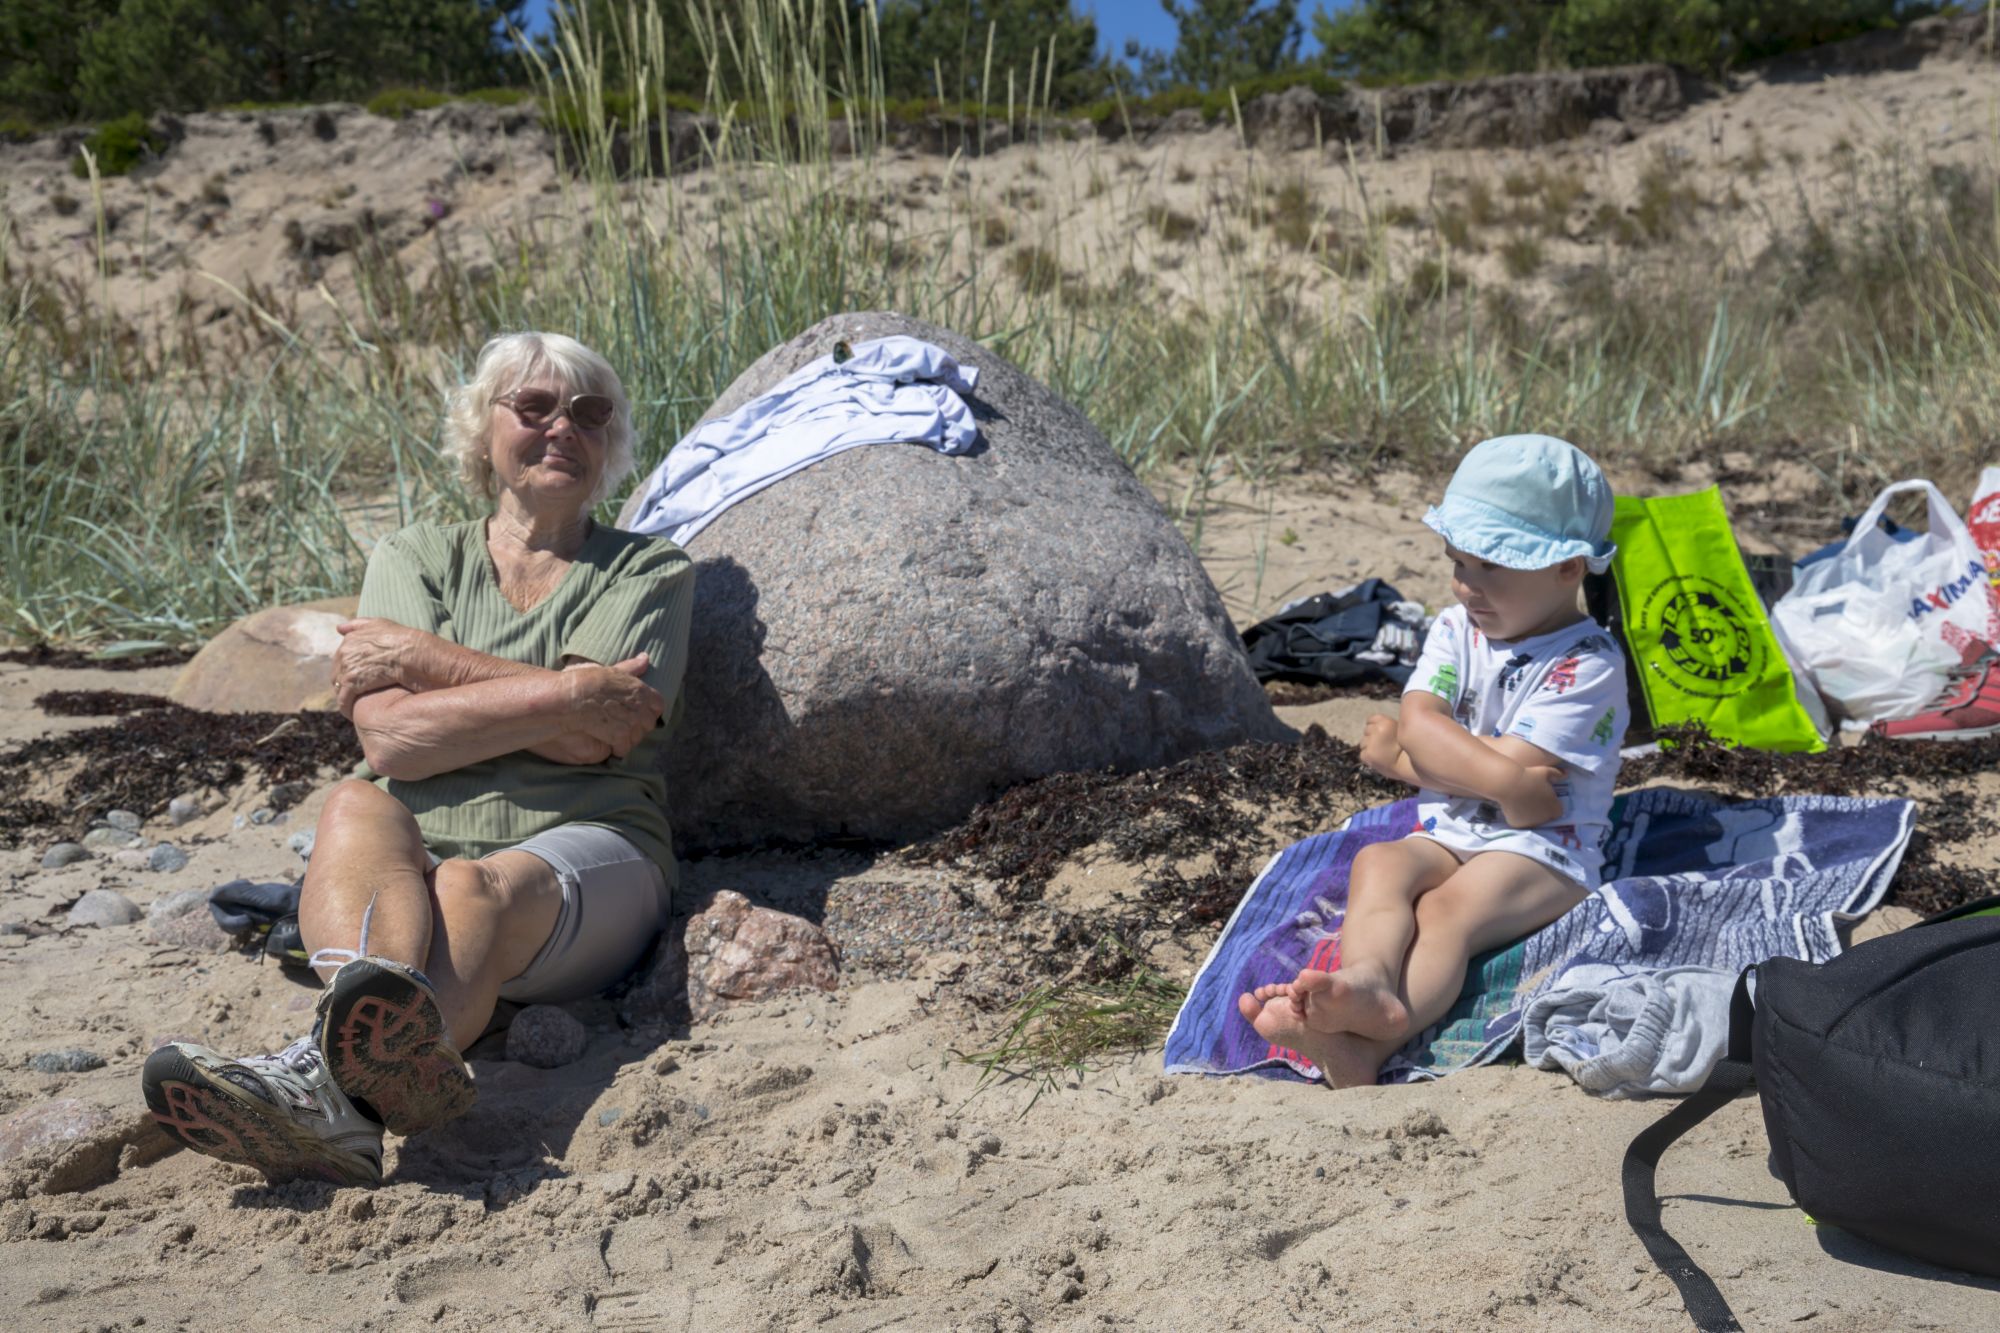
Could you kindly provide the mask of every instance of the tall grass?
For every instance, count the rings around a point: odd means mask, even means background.
[[[108,269],[99,192],[97,271],[81,276],[36,267],[0,240],[0,635],[77,644],[193,642],[258,606],[355,589],[370,533],[400,520],[471,512],[434,456],[441,393],[493,332],[530,327],[569,331],[605,353],[629,385],[648,466],[754,358],[839,310],[892,307],[980,338],[1081,405],[1132,465],[1169,495],[1195,541],[1212,487],[1292,460],[1438,470],[1468,441],[1509,430],[1555,430],[1618,465],[1667,477],[1701,450],[1729,447],[1803,463],[1835,506],[1894,476],[1923,473],[1959,486],[2000,431],[2000,205],[1993,175],[1934,169],[1912,150],[1854,153],[1844,208],[1823,217],[1806,204],[1761,220],[1768,244],[1717,240],[1687,220],[1724,191],[1682,169],[1638,189],[1628,250],[1584,205],[1588,182],[1541,172],[1438,203],[1428,231],[1411,208],[1341,215],[1281,168],[1252,163],[1247,191],[1194,215],[1160,208],[1164,184],[1131,149],[1090,142],[1038,149],[1091,155],[1090,189],[993,227],[1007,194],[959,157],[937,162],[949,205],[941,222],[901,221],[881,146],[891,132],[870,19],[829,27],[824,0],[760,0],[692,8],[719,116],[697,173],[671,175],[649,137],[665,106],[663,30],[652,2],[619,8],[612,29],[560,28],[539,78],[544,104],[564,106],[560,209],[482,238],[495,264],[468,264],[440,227],[422,269],[364,243],[329,334],[300,332],[323,290],[238,292],[255,330],[228,348],[172,311],[121,324],[99,299]],[[1191,288],[1221,295],[1191,309],[1134,275],[1139,245],[1168,247]],[[1466,257],[1512,237],[1522,292],[1467,283]],[[1045,130],[1054,120],[1030,93],[1001,114]],[[1558,247],[1605,245],[1595,265],[1556,264]],[[1286,263],[1339,277],[1308,298]],[[614,89],[603,78],[612,52],[632,77]]]

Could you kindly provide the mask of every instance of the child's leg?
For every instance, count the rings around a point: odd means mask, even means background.
[[[1445,883],[1417,903],[1417,938],[1406,965],[1401,993],[1410,1014],[1405,1037],[1419,1033],[1448,1014],[1464,986],[1468,963],[1474,955],[1524,937],[1559,918],[1587,896],[1584,888],[1539,861],[1510,852],[1493,851],[1474,855]]]
[[[1422,897],[1455,874],[1461,866],[1455,854],[1427,838],[1408,838],[1371,845],[1358,854],[1351,870],[1347,912],[1341,929],[1340,970],[1330,973],[1308,969],[1290,983],[1263,987],[1239,998],[1239,1012],[1275,1042],[1274,1029],[1302,1027],[1321,1034],[1350,1032],[1373,1038],[1392,1038],[1406,1030],[1408,1015],[1399,991],[1399,978],[1416,926],[1415,907]]]
[[[1374,1039],[1349,1032],[1328,1034],[1308,1028],[1292,1003],[1268,1004],[1253,1019],[1262,1035],[1307,1057],[1323,1070],[1334,1087],[1372,1085],[1382,1063],[1410,1037],[1442,1019],[1460,995],[1471,956],[1522,937],[1557,919],[1585,896],[1585,890],[1538,862],[1512,853],[1492,852],[1473,856],[1440,886],[1418,897],[1415,907],[1415,936],[1398,989],[1409,1019],[1402,1032]]]

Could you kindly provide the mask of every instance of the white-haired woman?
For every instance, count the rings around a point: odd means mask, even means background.
[[[603,358],[567,336],[525,332],[494,338],[481,352],[472,381],[453,395],[444,435],[466,483],[494,503],[488,517],[463,524],[418,523],[384,538],[369,561],[357,620],[346,625],[333,668],[337,696],[361,738],[366,765],[329,794],[302,890],[300,931],[325,981],[312,1032],[278,1054],[233,1059],[189,1042],[161,1047],[144,1067],[145,1096],[155,1117],[184,1144],[208,1155],[257,1167],[273,1180],[312,1176],[347,1183],[380,1183],[383,1129],[410,1135],[465,1111],[475,1094],[461,1051],[484,1031],[498,999],[553,1003],[594,995],[631,969],[666,920],[674,870],[656,756],[673,718],[686,654],[694,576],[686,555],[670,542],[595,525],[590,512],[633,467],[630,413],[619,379]]]

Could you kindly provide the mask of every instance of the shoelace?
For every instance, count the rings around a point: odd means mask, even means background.
[[[370,901],[364,911],[357,948],[353,950],[326,948],[315,951],[308,960],[309,967],[317,968],[325,964],[356,962],[367,954],[370,925],[377,895],[371,895]]]
[[[309,1034],[297,1039],[281,1051],[270,1054],[248,1057],[240,1062],[245,1065],[265,1067],[297,1074],[312,1074],[324,1064],[324,1057]]]

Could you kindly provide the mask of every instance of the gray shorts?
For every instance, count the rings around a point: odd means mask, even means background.
[[[599,825],[569,824],[541,833],[503,850],[530,853],[547,863],[557,876],[561,891],[559,914],[547,941],[522,973],[502,985],[499,998],[518,1003],[561,1003],[595,996],[625,976],[636,965],[670,917],[670,889],[658,865],[617,832]]]

